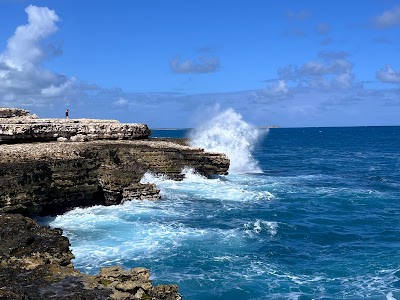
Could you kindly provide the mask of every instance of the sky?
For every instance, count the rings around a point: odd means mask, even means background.
[[[400,125],[400,0],[338,0],[332,1],[310,0],[251,1],[239,0],[125,0],[113,1],[41,0],[36,1],[14,0],[0,0],[0,107],[16,107],[26,109],[42,117],[64,117],[65,108],[69,109],[70,118],[91,118],[114,119],[129,123],[146,123],[151,128],[176,128],[195,127],[222,111],[232,107],[245,121],[256,126],[278,125],[282,127],[369,126]]]

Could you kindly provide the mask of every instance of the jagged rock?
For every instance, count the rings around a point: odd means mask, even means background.
[[[1,108],[0,106],[0,118],[5,118],[24,117],[30,117],[30,115],[29,111],[23,109],[15,108]],[[36,116],[37,119],[37,116],[35,115],[33,116]],[[34,118],[36,117],[32,117]]]
[[[172,179],[181,180],[183,176],[181,172],[184,167],[191,167],[201,174],[208,177],[217,174],[226,174],[229,167],[229,160],[224,154],[203,152],[204,150],[169,142],[159,139],[128,141],[94,141],[82,143],[65,142],[0,145],[0,211],[21,213],[25,215],[48,214],[55,214],[64,212],[72,208],[96,205],[114,205],[130,199],[160,199],[159,190],[153,184],[141,184],[140,180],[148,170],[156,174],[164,174]]]
[[[71,136],[69,140],[72,142],[83,142],[88,141],[88,136],[86,135],[80,134],[76,134],[78,135]]]
[[[52,119],[0,118],[0,143],[40,142],[56,141],[58,138],[63,137],[69,139],[74,136],[76,140],[78,136],[82,140],[115,139],[141,139],[146,138],[152,134],[146,124],[124,124],[114,120],[78,119]]]
[[[136,268],[124,271],[121,267],[102,268],[100,274],[93,276],[83,274],[73,268],[71,261],[73,256],[69,248],[69,241],[61,235],[63,231],[39,225],[31,219],[17,214],[0,214],[0,265],[0,299],[42,300],[47,299],[63,300],[88,299],[98,300],[107,299],[157,299],[180,300],[180,296],[176,285],[152,286],[149,270],[144,268]]]
[[[21,213],[27,216],[41,214],[47,215],[61,213],[73,208],[99,204],[110,205],[133,199],[160,199],[159,189],[153,184],[139,183],[146,171],[166,175],[172,179],[179,180],[183,178],[182,169],[188,167],[207,177],[217,174],[226,174],[229,167],[229,160],[225,154],[206,152],[202,149],[188,147],[185,139],[147,139],[151,132],[145,124],[124,124],[111,120],[94,120],[38,119],[27,111],[16,109],[0,109],[0,298],[1,299],[28,299],[32,300],[53,299],[150,299],[181,300],[177,285],[162,285],[154,287],[149,279],[150,274],[147,269],[137,268],[126,271],[119,267],[105,268],[96,277],[82,274],[73,268],[71,261],[72,256],[67,239],[61,236],[62,230],[40,226],[31,219],[17,215],[5,214],[1,212]],[[48,143],[28,143],[44,141]]]

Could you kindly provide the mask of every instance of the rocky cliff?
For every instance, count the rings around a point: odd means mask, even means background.
[[[99,274],[95,276],[83,274],[73,268],[71,261],[73,255],[69,248],[69,242],[67,238],[63,237],[61,229],[52,229],[41,226],[31,219],[17,214],[0,214],[0,299],[7,300],[39,300],[48,299],[63,300],[70,299],[93,300],[118,299],[122,300],[135,299],[154,299],[177,300],[181,299],[176,285],[162,285],[154,286],[149,278],[151,273],[146,268],[135,268],[128,270],[124,270],[120,267],[114,267],[102,268]]]
[[[226,174],[229,166],[229,160],[224,154],[203,152],[205,150],[193,148],[164,140],[152,139],[128,141],[108,141],[74,142],[28,143],[12,145],[0,145],[0,211],[7,212],[17,212],[26,215],[49,214],[59,214],[77,206],[106,205],[118,204],[126,200],[135,199],[156,199],[160,198],[159,192],[153,184],[141,184],[140,180],[147,171],[157,174],[164,174],[175,180],[182,179],[181,170],[186,167],[193,168],[199,173],[208,177],[215,174]]]
[[[14,117],[12,118],[0,118],[0,143],[34,142],[63,141],[81,141],[105,139],[109,139],[113,140],[118,139],[140,139],[147,138],[151,133],[146,124],[122,124],[114,120],[75,119],[34,119],[28,118]]]
[[[151,132],[145,124],[124,124],[111,120],[89,120],[39,119],[25,110],[0,108],[0,225],[0,295],[1,299],[181,299],[175,285],[153,287],[149,278],[149,271],[140,267],[126,271],[118,267],[105,268],[96,276],[87,276],[74,269],[71,263],[72,256],[67,239],[61,236],[61,230],[41,226],[26,216],[59,214],[75,207],[118,204],[126,200],[143,199],[160,199],[159,191],[155,185],[140,182],[146,172],[166,175],[172,179],[182,180],[182,168],[188,167],[207,177],[218,174],[227,174],[229,160],[225,154],[206,152],[202,149],[188,147],[185,140],[161,139],[149,139]]]

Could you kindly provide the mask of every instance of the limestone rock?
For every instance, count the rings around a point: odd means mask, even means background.
[[[5,118],[24,117],[30,117],[30,115],[29,111],[23,109],[15,108],[4,108],[0,107],[0,118]],[[35,114],[36,118],[38,117]]]
[[[147,170],[156,174],[163,174],[172,179],[179,180],[183,178],[181,171],[186,167],[192,168],[202,175],[208,177],[219,174],[226,174],[229,167],[229,160],[224,154],[216,153],[208,153],[201,149],[190,147],[160,139],[148,139],[144,140],[120,141],[91,141],[83,143],[69,142],[28,143],[8,145],[0,145],[0,211],[21,213],[25,215],[52,214],[62,213],[72,208],[96,205],[114,205],[131,199],[160,199],[160,194],[156,186],[152,184],[141,184],[140,181]]]
[[[146,124],[123,124],[113,120],[79,119],[48,119],[0,118],[0,143],[40,142],[55,141],[61,137],[77,141],[78,139],[83,140],[114,139],[140,139],[147,138],[151,133]]]
[[[149,270],[142,268],[124,270],[120,267],[103,268],[98,276],[85,275],[74,269],[71,262],[72,256],[67,238],[61,236],[62,231],[41,226],[31,219],[18,214],[12,215],[3,212],[20,213],[26,216],[42,214],[47,215],[61,213],[73,208],[97,205],[111,205],[134,199],[160,199],[159,189],[153,184],[140,182],[146,172],[165,175],[172,179],[179,180],[183,178],[182,169],[190,168],[207,177],[218,174],[227,174],[229,160],[225,154],[206,152],[202,149],[188,147],[185,139],[147,139],[151,133],[146,124],[122,124],[115,120],[61,119],[39,119],[25,110],[0,108],[0,299],[29,299],[33,300],[52,299],[150,299],[181,300],[177,285],[162,285],[154,287],[151,282]]]
[[[102,268],[100,274],[93,276],[85,275],[74,269],[71,260],[73,256],[69,248],[69,242],[62,234],[61,229],[51,229],[47,227],[41,226],[31,219],[17,214],[0,214],[0,265],[0,299],[13,299],[34,300],[53,299],[58,300],[73,299],[91,299],[95,300],[116,299],[158,299],[181,300],[180,296],[176,285],[154,286],[149,278],[150,274],[149,270],[144,268],[136,268],[124,271],[121,267]],[[30,263],[35,260],[35,264]]]

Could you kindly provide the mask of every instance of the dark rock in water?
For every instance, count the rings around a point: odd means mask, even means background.
[[[52,299],[97,299],[156,299],[177,300],[181,299],[176,285],[168,285],[152,286],[149,270],[142,268],[134,268],[130,270],[124,270],[120,267],[102,268],[100,274],[93,276],[85,275],[74,269],[71,260],[73,256],[69,248],[68,238],[63,237],[61,229],[52,229],[48,227],[41,226],[31,219],[17,214],[0,214],[0,265],[0,299],[13,299],[35,300]]]

